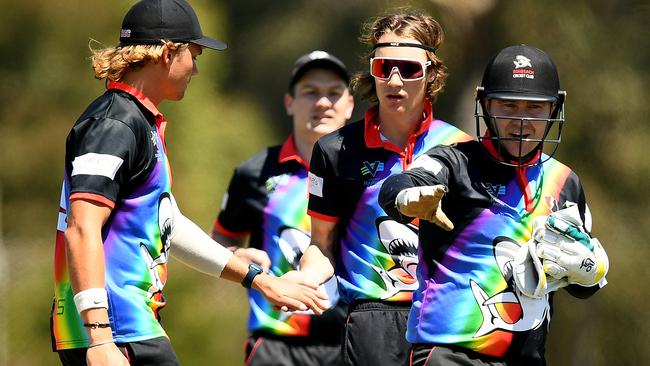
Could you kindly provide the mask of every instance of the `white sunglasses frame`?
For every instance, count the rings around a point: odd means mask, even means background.
[[[395,70],[402,81],[417,81],[425,78],[427,73],[427,67],[432,64],[430,60],[425,62],[418,60],[411,59],[407,58],[387,57],[374,57],[370,59],[370,75],[376,79],[384,81],[388,81],[392,76]],[[391,70],[391,72],[387,78],[383,78],[373,75],[372,70],[372,64],[375,59],[381,60],[386,59],[391,60],[410,61],[419,63],[421,65],[423,72],[422,76],[417,78],[403,78],[398,68],[395,65]]]

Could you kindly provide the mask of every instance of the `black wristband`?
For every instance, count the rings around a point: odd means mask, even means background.
[[[92,329],[102,328],[106,328],[110,327],[110,323],[104,322],[94,322],[92,323],[84,323],[83,326]]]
[[[262,268],[258,265],[254,263],[250,263],[252,264],[249,264],[249,269],[247,274],[241,283],[243,287],[250,289],[253,281],[256,276],[263,272]]]

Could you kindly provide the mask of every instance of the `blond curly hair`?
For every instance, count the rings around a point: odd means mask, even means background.
[[[412,38],[423,44],[437,49],[442,45],[444,38],[443,29],[435,19],[421,11],[409,8],[398,8],[389,14],[371,19],[364,26],[360,41],[370,46],[371,50],[378,42],[379,38],[386,34],[393,33],[398,36]],[[425,97],[433,103],[443,89],[447,75],[444,63],[434,52],[426,51],[427,58],[432,62],[427,71],[436,75],[434,81],[427,84]],[[355,74],[351,79],[352,90],[363,99],[373,104],[378,103],[375,86],[375,81],[368,71]],[[363,64],[368,65],[369,61],[374,55],[374,49],[362,58]]]
[[[172,51],[180,50],[184,47],[188,47],[188,43],[176,43],[169,41],[161,40],[161,44],[128,45],[99,49],[93,49],[92,44],[88,44],[92,54],[91,59],[92,66],[96,79],[106,79],[110,81],[120,81],[126,72],[138,69],[151,62],[157,63],[162,55],[165,47]]]

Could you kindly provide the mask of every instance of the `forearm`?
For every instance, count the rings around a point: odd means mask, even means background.
[[[317,244],[312,241],[312,244],[310,245],[302,256],[300,262],[300,271],[309,275],[309,277],[318,283],[323,283],[330,279],[334,274],[334,269],[333,265],[334,261],[333,255],[329,248],[331,247]]]
[[[110,209],[81,201],[73,201],[68,215],[68,226],[64,235],[66,246],[66,257],[72,290],[75,295],[76,309],[79,313],[83,323],[109,323],[108,306],[105,289],[105,277],[104,248],[101,233],[101,227],[110,213]],[[102,328],[87,328],[90,344],[112,340],[111,327]]]
[[[171,252],[174,257],[189,266],[199,271],[215,277],[221,277],[222,272],[233,255],[231,251],[217,243],[194,223],[180,213],[180,211],[176,211],[174,215],[174,229],[171,240],[172,248]]]

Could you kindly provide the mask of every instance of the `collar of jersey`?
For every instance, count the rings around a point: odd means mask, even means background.
[[[369,148],[383,148],[403,155],[403,150],[389,141],[382,139],[378,119],[378,106],[375,106],[366,110],[364,122],[365,126],[364,134],[366,146]],[[419,129],[414,134],[409,137],[409,140],[413,139],[428,131],[433,119],[432,106],[431,101],[425,100],[423,112],[423,118],[420,123]]]
[[[156,124],[158,128],[159,134],[164,143],[164,134],[166,127],[166,121],[163,115],[157,108],[150,99],[145,96],[141,91],[133,86],[128,84],[115,81],[110,81],[107,85],[107,89],[115,89],[123,91],[131,95],[137,99],[144,107],[152,113],[155,118]]]
[[[285,163],[292,160],[298,162],[308,170],[310,165],[298,154],[296,145],[295,144],[295,138],[292,133],[285,141],[282,146],[279,154],[278,161],[280,163]]]

